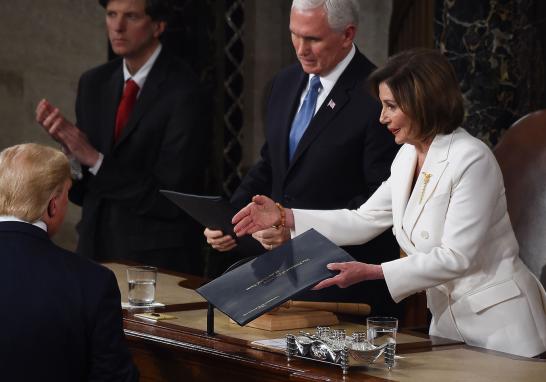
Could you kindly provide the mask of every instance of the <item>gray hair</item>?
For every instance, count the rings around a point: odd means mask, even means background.
[[[357,27],[359,20],[359,14],[360,8],[357,0],[293,0],[292,8],[303,11],[305,10],[316,9],[322,5],[327,15],[329,26],[334,30],[340,32],[344,30],[344,28],[351,24]]]

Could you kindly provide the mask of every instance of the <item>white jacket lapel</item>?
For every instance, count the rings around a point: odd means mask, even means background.
[[[421,172],[415,186],[416,190],[416,194],[410,203],[408,203],[403,220],[404,225],[410,235],[423,209],[427,202],[433,194],[445,170],[448,163],[447,159],[453,135],[439,135],[435,137],[428,152]]]
[[[413,175],[417,159],[415,150],[412,146],[406,145],[401,149],[401,157],[396,159],[396,165],[392,167],[391,180],[391,191],[393,219],[393,224],[395,233],[401,247],[404,247],[409,240],[405,235],[402,228],[402,223],[404,214],[411,191]]]

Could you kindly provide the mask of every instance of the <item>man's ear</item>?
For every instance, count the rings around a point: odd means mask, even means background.
[[[47,207],[47,215],[50,219],[54,217],[56,213],[57,208],[56,205],[56,198],[55,196],[50,199],[50,200]]]
[[[154,23],[153,21],[154,32],[154,36],[155,38],[159,38],[163,33],[165,30],[166,26],[166,22],[164,21],[155,21]]]
[[[356,27],[351,24],[347,26],[343,32],[343,40],[342,45],[349,48],[351,47],[353,42],[356,35]]]

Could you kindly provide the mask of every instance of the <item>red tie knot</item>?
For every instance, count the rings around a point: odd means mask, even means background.
[[[126,97],[132,98],[136,98],[137,93],[138,95],[139,87],[138,85],[134,80],[130,79],[126,82],[123,96]]]

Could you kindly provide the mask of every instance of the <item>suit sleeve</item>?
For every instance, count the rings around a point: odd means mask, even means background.
[[[91,175],[85,168],[83,181],[74,187],[71,197],[75,202],[82,200],[83,193],[88,192],[94,193],[104,199],[120,201],[130,201],[131,206],[137,209],[137,214],[161,218],[175,218],[182,213],[179,209],[173,208],[171,203],[159,193],[160,188],[192,193],[198,193],[204,176],[208,154],[210,130],[208,120],[204,115],[204,95],[196,85],[183,89],[178,89],[174,94],[175,102],[167,101],[171,106],[170,110],[166,110],[166,115],[158,116],[157,126],[149,130],[149,134],[162,134],[158,144],[158,140],[150,136],[149,143],[144,144],[145,150],[154,153],[148,156],[151,163],[135,166],[128,158],[132,157],[136,160],[140,154],[129,142],[116,153],[105,155],[102,165],[96,176]],[[77,111],[81,110],[80,96],[77,103]]]
[[[73,179],[73,183],[71,188],[69,192],[69,197],[72,202],[78,206],[82,206],[85,193],[90,175],[88,171],[88,167],[82,165],[82,169],[81,167],[83,177],[80,179]],[[76,117],[76,125],[80,128],[79,122],[82,121],[83,110],[84,110],[82,90],[84,87],[84,75],[79,80],[76,101],[75,107]]]
[[[271,196],[273,184],[272,176],[273,177],[268,141],[266,140],[260,151],[260,157],[257,163],[251,167],[242,180],[238,188],[236,189],[231,198],[231,203],[237,208],[241,208],[251,201],[252,196],[259,194]],[[272,90],[275,78],[268,90],[268,97],[271,97]]]
[[[121,310],[120,294],[115,277],[112,272],[107,271],[107,278],[98,291],[99,299],[95,316],[95,324],[91,333],[91,341],[89,373],[89,381],[122,381],[126,382],[137,381],[139,377],[138,372],[131,359],[131,355],[127,347],[123,329]],[[100,284],[94,283],[93,288]]]
[[[239,186],[234,193],[231,199],[231,203],[237,208],[241,208],[251,201],[253,196],[259,194],[270,196],[272,191],[272,171],[269,156],[269,149],[266,142],[262,147],[261,152],[261,156],[259,160],[249,171],[245,176]]]
[[[389,178],[376,191],[358,210],[350,210],[346,209],[336,210],[303,210],[293,209],[295,225],[295,235],[298,235],[312,228],[316,230],[339,246],[354,245],[359,245],[369,241],[391,227],[393,222],[392,211],[391,186]]]

